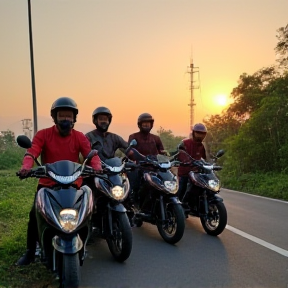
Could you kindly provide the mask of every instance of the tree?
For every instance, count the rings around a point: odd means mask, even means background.
[[[180,136],[174,136],[171,130],[166,130],[163,128],[161,126],[159,130],[157,130],[157,133],[161,140],[163,144],[164,148],[170,152],[173,152],[178,149],[177,148],[178,144],[185,138],[187,138],[188,137]]]
[[[279,62],[279,66],[287,70],[288,66],[288,24],[284,27],[282,27],[277,30],[278,34],[276,36],[278,40],[278,42],[275,48],[276,54],[277,55],[278,53],[279,58],[277,61]]]
[[[280,76],[279,71],[273,66],[269,66],[271,67],[262,68],[252,75],[250,75],[243,73],[240,77],[238,81],[238,86],[232,90],[231,96],[234,100],[233,102],[227,110],[227,113],[231,116],[228,116],[242,123],[244,123],[250,116],[253,112],[259,108],[261,103],[262,99],[266,97],[266,89],[269,84]]]
[[[1,131],[0,136],[0,170],[15,168],[19,168],[21,166],[21,162],[24,154],[25,153],[24,149],[20,148],[15,141],[15,135],[13,131],[8,130],[6,131]]]
[[[238,134],[233,137],[229,142],[230,146],[230,160],[226,163],[232,169],[233,165],[237,168],[240,173],[245,173],[268,172],[272,171],[277,172],[281,172],[286,171],[288,154],[288,137],[286,128],[288,117],[288,74],[285,76],[281,76],[270,82],[263,91],[263,95],[262,99],[259,103],[258,108],[253,111],[250,116],[240,128]]]
[[[0,134],[0,150],[4,150],[8,147],[13,147],[17,146],[15,140],[15,135],[13,131],[8,130],[6,131],[1,131]]]

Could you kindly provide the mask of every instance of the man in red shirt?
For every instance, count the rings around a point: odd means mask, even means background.
[[[201,123],[198,123],[193,126],[192,131],[192,138],[182,140],[182,141],[177,148],[185,150],[188,154],[196,160],[200,160],[202,158],[206,160],[206,151],[204,146],[202,142],[206,136],[207,132],[207,129],[205,125]],[[186,188],[187,190],[188,178],[188,174],[191,170],[191,168],[189,167],[185,167],[181,166],[178,168],[179,186],[178,193],[178,197],[181,201],[184,199],[182,199],[185,194]]]
[[[38,131],[34,137],[32,143],[32,147],[27,150],[27,153],[24,157],[20,171],[17,173],[21,176],[26,176],[33,166],[34,164],[34,159],[29,154],[38,159],[41,153],[41,160],[42,164],[51,163],[62,160],[69,160],[75,162],[79,162],[79,153],[85,158],[91,150],[91,146],[88,140],[83,133],[73,129],[77,117],[78,111],[77,105],[73,99],[66,97],[61,97],[52,104],[51,111],[51,116],[55,124],[54,126]],[[36,242],[38,238],[37,231],[37,225],[35,213],[34,202],[29,215],[29,219],[27,233],[27,252],[18,260],[17,265],[27,265],[34,261],[36,246]],[[44,186],[51,186],[55,184],[53,180],[46,178],[40,178],[37,188],[37,191]],[[102,170],[101,163],[99,156],[95,156],[90,160],[90,165],[96,170]],[[83,179],[79,179],[74,183],[80,188]]]

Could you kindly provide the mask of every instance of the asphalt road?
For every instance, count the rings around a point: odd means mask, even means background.
[[[123,263],[119,263],[114,260],[109,250],[105,240],[97,239],[95,243],[88,247],[88,255],[81,270],[82,276],[81,287],[120,288],[143,288],[206,287],[229,287],[242,288],[246,287],[277,288],[288,288],[288,202],[275,201],[223,189],[220,193],[226,206],[228,214],[228,225],[221,235],[214,237],[208,235],[204,232],[199,219],[191,216],[186,220],[186,226],[183,238],[175,245],[167,244],[158,233],[157,227],[145,222],[141,228],[133,227],[133,248],[130,257]]]

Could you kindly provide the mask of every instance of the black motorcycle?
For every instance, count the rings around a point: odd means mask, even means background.
[[[93,180],[94,184],[92,187],[94,196],[93,229],[93,235],[106,239],[110,252],[117,261],[122,262],[126,260],[130,255],[132,248],[132,232],[129,220],[123,202],[127,197],[129,190],[129,181],[125,172],[129,165],[124,162],[119,158],[116,157],[102,161],[103,175],[96,175]]]
[[[203,160],[194,160],[185,150],[179,150],[177,154],[172,157],[178,159],[181,163],[180,165],[192,167],[188,175],[189,179],[186,191],[182,197],[180,196],[186,216],[188,217],[188,215],[199,217],[202,225],[207,234],[215,236],[219,235],[225,229],[227,222],[227,212],[222,198],[217,195],[220,191],[221,183],[214,171],[219,171],[223,167],[216,165],[216,160],[224,154],[224,150],[219,150],[216,155],[212,159],[213,163],[208,163]]]
[[[126,156],[130,159],[134,161],[134,164],[129,164],[136,170],[139,175],[140,187],[138,191],[131,191],[134,204],[129,208],[134,210],[134,222],[137,227],[141,227],[144,221],[157,226],[157,228],[162,238],[167,242],[171,244],[177,243],[183,236],[185,228],[185,216],[180,202],[176,195],[178,188],[178,179],[171,171],[171,167],[178,164],[178,161],[170,162],[168,157],[163,155],[149,156],[145,156],[141,154],[134,148],[131,147],[136,144],[136,140],[132,140],[132,141],[126,152]]]
[[[79,178],[90,174],[93,169],[85,163],[98,153],[96,150],[92,150],[84,161],[83,165],[66,160],[58,161],[54,163],[42,165],[35,158],[34,160],[39,166],[32,169],[27,176],[20,176],[16,174],[21,179],[29,177],[44,178],[50,178],[54,180],[56,184],[52,187],[43,187],[37,193],[35,202],[40,254],[40,259],[45,265],[59,276],[60,283],[60,287],[78,287],[80,283],[80,266],[82,266],[86,255],[86,245],[92,230],[93,197],[91,189],[87,186],[82,186],[80,190],[72,184]],[[17,143],[24,148],[31,148],[31,140],[27,137],[23,135],[17,137]]]

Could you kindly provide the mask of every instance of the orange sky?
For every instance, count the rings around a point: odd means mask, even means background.
[[[275,63],[276,30],[287,24],[288,0],[282,0],[148,0],[142,1],[128,0],[31,0],[37,104],[38,116],[49,117],[51,103],[60,96],[70,96],[78,103],[79,111],[78,123],[91,123],[91,113],[98,106],[108,106],[114,115],[110,131],[120,134],[125,138],[131,133],[137,131],[137,116],[145,111],[151,113],[155,119],[154,132],[161,127],[172,130],[174,135],[185,136],[189,134],[189,125],[190,77],[187,69],[193,54],[194,64],[200,71],[200,89],[195,90],[195,122],[201,121],[205,116],[220,113],[223,108],[215,99],[218,94],[228,95],[235,86],[240,75],[245,72],[251,74],[261,68]],[[28,32],[28,23],[27,0],[0,0],[1,43],[0,47],[1,81],[0,130],[12,129],[10,123],[3,121],[8,117],[29,118],[33,119]]]

